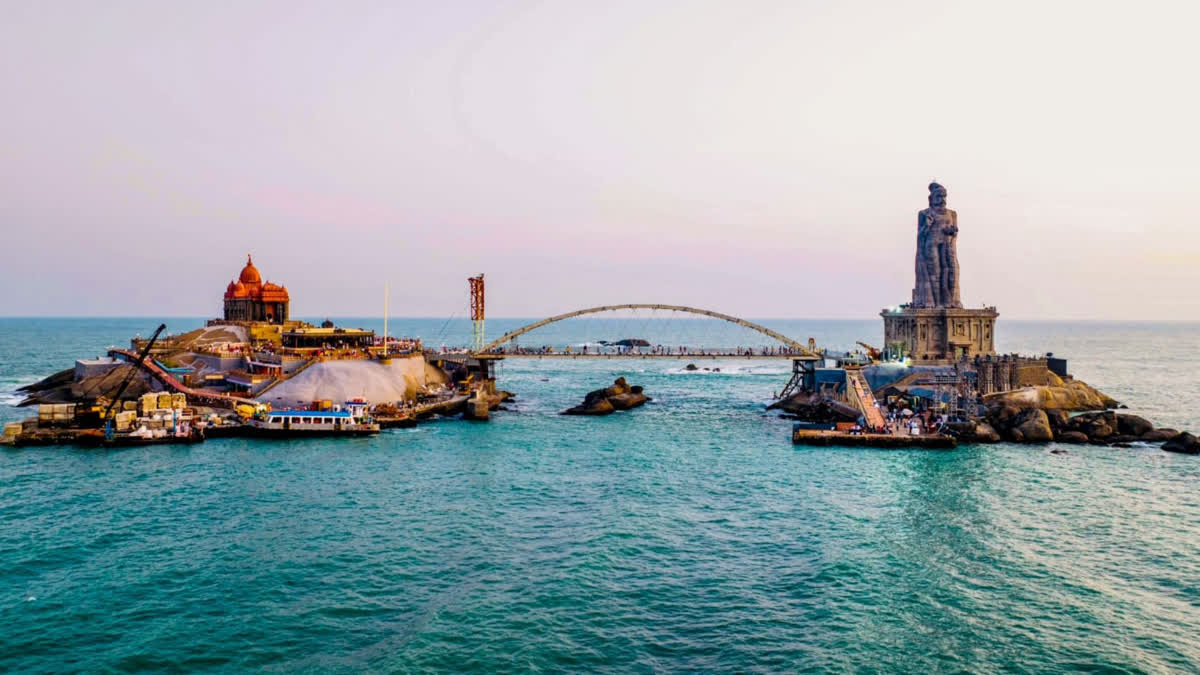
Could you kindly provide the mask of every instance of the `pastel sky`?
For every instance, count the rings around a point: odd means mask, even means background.
[[[465,313],[468,275],[487,273],[490,315],[531,317],[605,303],[658,302],[693,305],[748,317],[868,318],[910,296],[916,223],[931,178],[944,183],[959,215],[963,298],[969,305],[996,304],[1003,316],[1025,318],[1200,319],[1200,2],[1092,0],[918,1],[618,0],[531,2],[168,2],[1,0],[0,5],[0,282],[2,315],[218,315],[222,291],[251,251],[266,278],[289,286],[293,315],[380,315],[384,281],[391,281],[393,315],[444,317]]]

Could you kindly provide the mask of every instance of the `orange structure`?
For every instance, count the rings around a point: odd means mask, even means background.
[[[485,312],[485,293],[484,274],[468,278],[470,294],[470,305],[471,317],[473,322],[474,348],[479,351],[484,346],[485,338],[484,330]]]
[[[283,323],[289,319],[289,295],[286,287],[264,281],[248,253],[246,264],[237,279],[229,283],[224,295],[224,319],[232,321],[252,321],[272,323]]]

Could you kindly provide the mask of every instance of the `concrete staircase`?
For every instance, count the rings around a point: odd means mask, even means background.
[[[876,400],[868,383],[861,370],[846,368],[846,391],[848,400],[863,413],[867,426],[876,429],[882,429],[885,425],[885,420],[881,411],[876,405]]]

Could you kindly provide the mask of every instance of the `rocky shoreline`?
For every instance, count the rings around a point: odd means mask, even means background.
[[[1169,428],[1157,428],[1152,422],[1138,415],[1116,411],[1124,405],[1082,381],[1072,380],[1050,385],[1026,387],[982,397],[985,413],[969,420],[948,422],[941,431],[963,443],[980,444],[1004,443],[1037,444],[1053,443],[1080,444],[1125,448],[1135,443],[1160,445],[1164,451],[1186,454],[1200,454],[1200,441],[1192,434]],[[827,424],[856,421],[862,415],[855,407],[843,401],[816,393],[803,392],[767,406],[769,410],[779,410],[789,417],[807,422]]]
[[[1005,442],[1031,444],[1055,442],[1059,443],[1100,445],[1114,447],[1129,447],[1133,442],[1170,444],[1173,451],[1195,453],[1200,452],[1200,446],[1190,450],[1186,437],[1191,435],[1167,428],[1157,428],[1144,417],[1112,410],[1094,411],[1073,415],[1064,410],[1033,408],[1018,409],[1010,406],[991,408],[985,418],[964,422],[948,423],[948,431],[964,442],[973,443],[994,443]]]

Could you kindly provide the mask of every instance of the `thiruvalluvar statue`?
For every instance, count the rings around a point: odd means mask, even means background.
[[[956,212],[946,208],[946,188],[934,181],[929,186],[929,208],[919,211],[916,262],[916,283],[913,293],[912,306],[919,308],[961,308],[959,281],[959,269],[956,247],[958,229]]]

